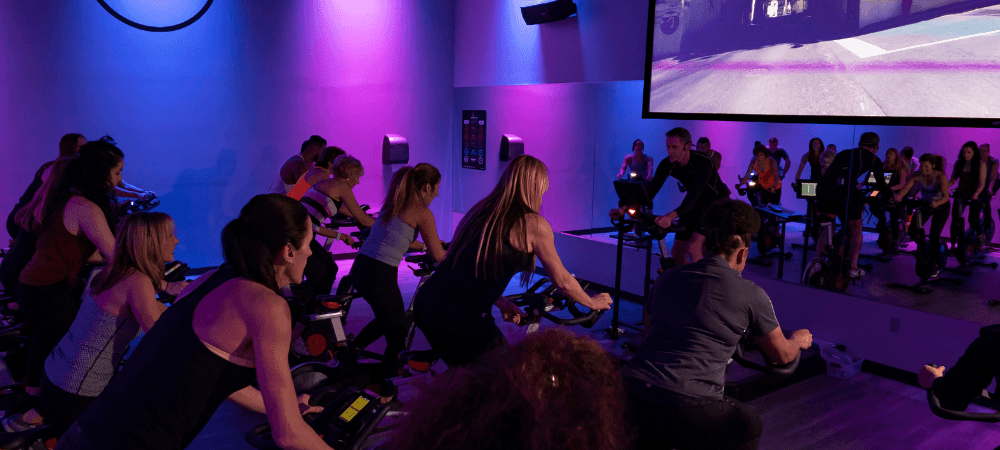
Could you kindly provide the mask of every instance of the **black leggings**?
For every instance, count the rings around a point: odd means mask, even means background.
[[[55,284],[44,286],[33,286],[21,283],[19,287],[18,303],[24,315],[31,334],[31,342],[28,350],[25,382],[28,387],[40,387],[40,375],[43,369],[45,359],[71,327],[81,304],[72,296],[69,282],[63,281]]]
[[[964,200],[969,196],[956,195],[956,198],[952,206],[952,219],[950,231],[951,237],[951,241],[954,245],[959,242],[959,237],[965,235],[965,229],[961,226],[966,222],[963,219],[963,211],[967,205],[969,210],[968,221],[968,225],[976,234],[982,234],[981,220],[982,204],[978,202],[972,203],[968,203]]]
[[[356,291],[370,304],[376,318],[365,326],[353,341],[354,347],[365,348],[380,337],[386,336],[386,347],[383,357],[383,367],[389,375],[394,376],[399,362],[399,352],[403,350],[405,338],[409,325],[407,321],[401,292],[398,283],[398,268],[364,255],[358,254],[351,269],[352,280]]]
[[[301,285],[306,288],[306,301],[310,300],[316,296],[321,295],[329,295],[336,278],[338,267],[331,254],[318,243],[314,238],[310,243],[311,255],[307,260],[306,266],[303,272],[305,279]]]
[[[446,300],[434,299],[416,303],[414,310],[414,320],[427,339],[432,348],[438,352],[449,368],[453,368],[472,364],[483,355],[495,349],[507,349],[509,345],[490,313],[476,312],[470,308],[457,305],[458,301],[451,299]]]
[[[55,385],[50,381],[43,371],[41,381],[41,387],[40,400],[36,410],[44,419],[44,423],[49,426],[59,435],[65,432],[77,418],[96,398],[77,395],[66,391]]]
[[[915,219],[911,222],[909,232],[911,239],[919,244],[924,241],[924,230],[923,226],[930,220],[931,226],[929,238],[929,252],[931,257],[931,261],[937,261],[940,256],[940,237],[948,217],[949,204],[946,203],[936,208],[931,209],[928,205],[919,209],[924,223],[918,223]],[[943,270],[943,267],[938,268]]]
[[[657,449],[700,450],[753,450],[758,448],[763,428],[763,424],[755,408],[728,397],[718,400],[693,398],[674,393],[665,389],[631,378],[626,378],[628,394],[627,403],[631,422],[638,430],[637,450]]]
[[[3,286],[7,295],[16,295],[19,282],[18,278],[21,272],[30,261],[36,250],[37,235],[22,229],[17,235],[6,256],[0,259],[0,282]]]

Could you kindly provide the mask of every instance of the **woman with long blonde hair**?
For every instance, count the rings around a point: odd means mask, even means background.
[[[173,220],[166,213],[150,212],[137,212],[120,221],[112,258],[103,270],[92,278],[90,289],[85,290],[80,308],[68,332],[58,343],[45,361],[38,407],[22,415],[18,414],[3,419],[3,429],[8,432],[20,431],[44,423],[52,427],[61,434],[103,390],[117,370],[118,364],[133,339],[142,331],[148,331],[166,308],[155,296],[156,291],[164,289],[175,296],[186,286],[187,282],[169,283],[164,282],[164,264],[174,260],[174,250],[178,241],[174,234]]]
[[[541,262],[553,284],[570,298],[591,309],[609,309],[611,302],[610,295],[603,293],[590,298],[563,266],[555,248],[552,227],[538,212],[549,184],[545,165],[533,156],[523,155],[511,161],[494,190],[470,209],[458,226],[453,242],[439,268],[421,288],[414,300],[414,319],[434,349],[439,351],[443,360],[451,367],[469,364],[491,349],[508,346],[490,311],[494,305],[499,308],[504,319],[519,324],[522,312],[502,295],[513,276],[518,272],[522,273],[521,283],[526,285],[534,270],[536,257]]]

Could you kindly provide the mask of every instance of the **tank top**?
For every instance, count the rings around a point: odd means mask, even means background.
[[[924,184],[922,175],[918,175],[913,187],[913,189],[919,193],[920,199],[930,202],[935,202],[939,200],[944,196],[941,191],[940,184],[936,172],[935,173],[934,180],[931,184],[927,185]]]
[[[644,179],[647,178],[648,172],[648,161],[650,158],[648,155],[644,154],[642,159],[636,159],[633,152],[631,162],[629,168],[631,172],[641,175]]]
[[[52,383],[67,392],[86,397],[96,397],[102,392],[116,372],[119,362],[127,350],[129,343],[139,335],[140,325],[132,313],[125,319],[109,313],[98,306],[88,288],[84,294],[81,306],[70,329],[53,350],[45,361],[45,373]]]
[[[758,175],[758,183],[762,188],[767,189],[774,187],[776,189],[781,188],[781,181],[776,175],[774,168],[771,165],[771,159],[767,159],[767,168],[765,171],[761,171],[757,160],[754,161],[754,168]]]
[[[228,265],[224,265],[193,292],[167,309],[141,341],[127,364],[77,421],[84,434],[102,448],[154,449],[173,450],[186,448],[202,429],[222,402],[233,393],[250,385],[256,378],[255,369],[241,366],[226,360],[209,350],[193,331],[193,312],[206,295],[236,275]]]
[[[957,192],[960,196],[971,197],[978,187],[979,179],[979,172],[978,167],[973,167],[973,164],[969,161],[965,161],[962,171],[956,171],[959,180],[957,188]]]
[[[393,216],[386,225],[381,219],[377,219],[371,228],[370,234],[357,253],[370,257],[393,267],[398,267],[410,245],[416,240],[416,230],[397,216]]]
[[[275,193],[285,195],[287,195],[292,188],[296,184],[288,184],[283,181],[281,177],[281,169],[280,167],[278,173],[272,182],[270,187],[266,193]],[[283,162],[282,167],[290,160],[297,157],[300,161],[305,161],[301,154],[296,154],[284,163]]]
[[[66,230],[63,218],[65,210],[65,206],[47,220],[37,240],[35,253],[22,271],[19,277],[20,283],[32,286],[45,286],[55,284],[62,281],[74,282],[82,267],[97,248],[81,230],[78,235],[72,235]]]
[[[822,176],[822,170],[821,157],[818,157],[816,162],[809,160],[810,168],[810,180],[814,181],[818,181]]]
[[[471,244],[460,251],[454,267],[446,261],[442,263],[434,273],[421,288],[414,299],[416,308],[425,307],[430,308],[441,307],[427,305],[438,305],[459,310],[474,315],[489,313],[493,305],[502,294],[514,275],[530,268],[534,261],[534,254],[519,251],[505,241],[502,250],[502,262],[500,276],[495,280],[483,273],[476,274],[476,259],[477,245]]]
[[[324,221],[330,217],[335,215],[342,205],[342,201],[335,200],[314,187],[310,187],[302,197],[300,201],[305,207],[311,219],[316,226],[321,226]]]

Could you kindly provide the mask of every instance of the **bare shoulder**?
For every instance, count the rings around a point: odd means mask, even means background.
[[[243,313],[257,321],[269,322],[281,320],[287,321],[290,314],[286,300],[261,284],[244,278],[236,278],[231,281],[231,292],[235,295]]]
[[[95,212],[100,212],[100,208],[90,200],[80,195],[73,195],[67,202],[66,207],[66,211]]]
[[[524,220],[529,234],[548,233],[552,233],[551,226],[547,220],[539,214],[535,213],[531,213],[526,215]]]

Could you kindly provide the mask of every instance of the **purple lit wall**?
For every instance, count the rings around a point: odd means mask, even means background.
[[[97,2],[24,2],[0,4],[0,162],[5,180],[0,185],[0,211],[5,217],[39,165],[56,156],[59,136],[77,131],[92,139],[111,133],[126,154],[125,180],[162,196],[161,210],[174,216],[181,241],[176,254],[194,266],[219,264],[221,257],[217,238],[221,229],[252,195],[265,191],[281,162],[295,153],[310,134],[319,134],[358,157],[367,169],[357,192],[359,202],[380,205],[392,168],[381,166],[381,136],[393,132],[409,138],[411,163],[430,162],[449,176],[453,97],[454,1],[330,2],[317,1],[215,1],[205,16],[187,28],[167,33],[152,33],[129,27],[104,11]],[[108,3],[133,20],[161,26],[199,9],[199,1],[174,2],[171,9],[150,9],[151,2],[115,0]],[[433,207],[446,237],[450,237],[450,183],[442,183],[442,195]]]

